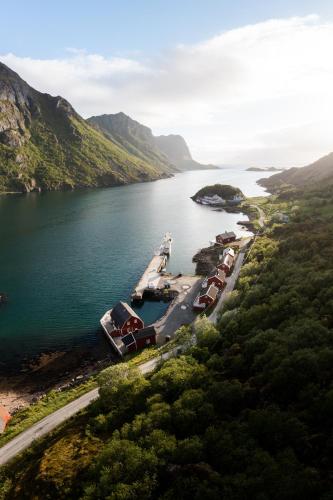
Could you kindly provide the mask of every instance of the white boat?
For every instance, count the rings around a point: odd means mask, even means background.
[[[164,237],[162,241],[162,243],[160,247],[160,254],[163,255],[170,256],[171,254],[172,243],[173,239],[172,238],[171,233],[167,232]]]

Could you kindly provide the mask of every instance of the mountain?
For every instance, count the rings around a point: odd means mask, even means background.
[[[333,153],[331,153],[326,156],[307,166],[300,168],[292,168],[266,178],[261,179],[257,182],[271,191],[275,191],[284,187],[311,187],[314,185],[322,182],[329,183],[333,183]]]
[[[167,157],[161,152],[157,146],[153,135],[151,129],[132,119],[122,112],[115,114],[105,114],[88,118],[87,122],[98,130],[105,134],[106,137],[126,150],[128,153],[133,154],[145,161],[154,163],[160,168],[171,173],[177,170]]]
[[[189,148],[182,136],[178,135],[162,135],[155,137],[155,141],[160,151],[167,156],[172,163],[181,171],[201,169],[213,169],[218,167],[209,164],[208,165],[199,163],[192,158]]]
[[[212,165],[204,165],[197,162],[192,158],[189,148],[184,139],[180,135],[156,136],[153,135],[151,129],[143,125],[121,112],[116,114],[109,114],[91,117],[87,121],[105,134],[109,138],[126,149],[129,152],[135,154],[141,158],[156,162],[164,169],[183,171],[188,170],[217,168]]]
[[[151,157],[140,155],[123,147],[120,142],[113,141],[83,119],[66,100],[59,96],[55,97],[36,91],[4,64],[0,63],[0,191],[20,191],[66,189],[82,187],[119,185],[134,182],[147,181],[169,176],[172,170],[167,161],[156,161]]]

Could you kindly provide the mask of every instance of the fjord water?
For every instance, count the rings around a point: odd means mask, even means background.
[[[36,354],[52,350],[62,351],[78,344],[94,342],[102,333],[99,328],[99,317],[118,300],[127,301],[133,288],[166,231],[172,231],[174,242],[168,268],[171,272],[194,273],[192,257],[199,248],[207,245],[216,234],[225,230],[234,230],[239,236],[245,233],[236,222],[246,216],[215,211],[208,207],[198,205],[189,198],[201,187],[218,182],[237,186],[248,196],[264,195],[264,190],[256,184],[256,180],[263,176],[263,172],[248,172],[237,168],[183,173],[169,179],[115,188],[0,197],[0,292],[5,292],[9,298],[8,303],[0,307],[0,368],[11,367]],[[156,319],[165,309],[164,303],[147,303],[140,312],[147,323]]]

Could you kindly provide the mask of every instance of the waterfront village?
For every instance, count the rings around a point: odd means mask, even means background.
[[[166,313],[162,318],[151,325],[145,326],[143,321],[130,305],[124,302],[118,302],[112,309],[107,311],[100,320],[101,325],[108,340],[117,353],[121,356],[156,344],[161,345],[169,341],[174,332],[181,326],[192,322],[198,312],[204,312],[212,311],[225,287],[237,257],[236,251],[241,247],[241,242],[236,240],[236,234],[232,232],[225,232],[216,236],[214,244],[219,250],[218,260],[215,266],[207,276],[186,276],[182,275],[174,276],[166,272],[167,259],[171,256],[172,238],[170,233],[166,233],[160,247],[153,256],[132,294],[132,303],[139,303],[145,300],[161,300],[172,301]]]

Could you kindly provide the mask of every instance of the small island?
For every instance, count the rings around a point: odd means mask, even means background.
[[[246,171],[259,172],[279,172],[283,170],[282,168],[273,167],[273,166],[271,167],[264,168],[258,167],[250,167],[246,169]]]
[[[226,206],[237,205],[241,203],[245,199],[244,195],[240,189],[229,185],[216,184],[214,185],[206,186],[198,191],[195,195],[191,197],[192,200],[202,205],[217,206]]]

